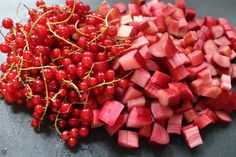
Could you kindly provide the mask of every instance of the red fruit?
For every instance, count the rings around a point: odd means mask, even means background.
[[[135,106],[137,107],[133,107],[130,112],[128,118],[126,125],[127,127],[132,128],[140,128],[144,126],[148,125],[152,123],[152,117],[150,109],[140,106]]]
[[[61,134],[61,139],[65,141],[69,140],[70,136],[69,131],[63,131]]]
[[[156,123],[155,122],[153,128],[149,141],[150,144],[165,145],[169,143],[170,139],[169,140],[169,135],[165,129],[166,128],[163,128],[160,124]]]
[[[2,21],[2,26],[7,29],[11,29],[13,27],[13,23],[12,19],[8,18],[4,18]]]
[[[117,119],[114,125],[111,126],[107,125],[105,127],[106,130],[110,136],[113,136],[120,128],[124,126],[127,120],[127,116],[128,116],[126,112],[125,114],[121,114]]]
[[[124,130],[120,130],[118,133],[118,144],[123,147],[128,148],[132,148],[132,149],[140,147],[139,146],[138,133],[136,132]]]
[[[114,125],[120,114],[124,107],[124,105],[117,101],[112,101],[108,100],[103,106],[99,113],[98,118],[102,121],[111,126]]]
[[[75,148],[77,146],[78,142],[78,140],[77,139],[72,137],[73,138],[69,138],[67,141],[67,144],[69,148]]]

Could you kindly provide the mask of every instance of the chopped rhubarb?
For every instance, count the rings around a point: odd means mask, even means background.
[[[137,85],[139,85],[139,86],[144,88],[151,77],[150,73],[144,69],[140,68],[142,69],[135,70],[135,71],[130,80]]]
[[[159,124],[158,123],[154,123],[153,129],[150,137],[149,142],[150,144],[161,145],[165,145],[169,143],[170,142],[170,138],[168,133],[167,133],[166,129]]]
[[[232,122],[232,120],[230,116],[226,113],[222,111],[215,111],[216,116],[217,116],[219,121],[223,122],[228,123]]]
[[[127,103],[127,101],[135,98],[141,97],[143,93],[141,93],[143,92],[139,90],[132,86],[129,86],[124,95],[123,98],[122,102]]]
[[[133,99],[127,101],[127,105],[128,111],[131,111],[132,108],[136,106],[145,106],[146,102],[146,100],[144,96],[141,97]]]
[[[118,31],[118,32],[117,36],[122,38],[126,38],[131,36],[132,35],[133,27],[134,26],[131,26],[121,25]]]
[[[163,106],[159,103],[155,101],[151,103],[151,111],[155,120],[160,121],[170,118],[173,114],[173,110],[168,106]]]
[[[183,37],[183,41],[185,46],[192,45],[198,40],[197,33],[195,31],[191,31],[189,32]]]
[[[177,114],[173,115],[173,116],[169,118],[168,122],[167,131],[169,134],[181,134],[181,130],[183,115],[179,114]]]
[[[226,91],[230,91],[232,87],[231,82],[231,77],[228,75],[223,74],[220,79],[220,83],[222,83],[220,85],[221,89]]]
[[[139,50],[135,50],[131,51],[120,57],[118,61],[120,65],[121,65],[124,70],[128,70],[137,69],[141,68],[144,63],[143,61],[144,59],[140,54],[138,51]]]
[[[142,106],[136,106],[132,108],[129,114],[128,119],[126,125],[129,128],[140,128],[144,126],[148,125],[152,123],[152,117],[151,112],[149,108],[146,108]]]
[[[141,127],[138,132],[139,136],[146,138],[150,138],[152,131],[152,125],[146,125],[148,126]]]
[[[119,146],[126,148],[130,148],[134,149],[139,147],[139,142],[138,133],[136,132],[125,130],[120,130],[118,133],[118,142]]]
[[[117,132],[118,132],[120,128],[124,126],[127,120],[127,116],[129,116],[125,113],[126,114],[121,114],[117,119],[114,125],[111,126],[107,125],[105,127],[106,130],[110,136],[112,136]]]
[[[197,126],[191,126],[191,127],[186,129],[183,131],[183,135],[187,143],[187,144],[190,148],[194,148],[199,145],[203,144],[203,142],[201,136],[199,132],[199,130]]]
[[[188,54],[188,56],[193,66],[196,66],[201,64],[205,61],[204,60],[203,54],[201,50],[197,50],[193,52]]]
[[[195,124],[200,128],[198,129],[203,129],[204,128],[210,124],[212,123],[212,121],[210,117],[209,118],[207,114],[204,114],[202,115],[195,120],[194,123]]]
[[[168,34],[169,33],[165,33],[162,37],[157,43],[150,46],[150,51],[153,56],[158,57],[172,57],[176,52],[177,51],[174,44],[173,43],[173,42]]]
[[[170,88],[166,88],[168,89],[160,89],[158,92],[158,98],[161,105],[166,106],[176,107],[179,103],[180,97],[179,93],[172,89]]]
[[[185,120],[189,123],[193,122],[193,121],[199,117],[199,116],[195,109],[190,109],[188,110],[183,113]]]
[[[151,82],[152,82],[162,87],[166,87],[168,86],[168,82],[169,84],[172,80],[172,78],[168,75],[159,71],[155,71],[155,72],[151,78]]]
[[[110,101],[110,100],[106,102],[103,106],[98,115],[98,119],[102,121],[111,126],[115,124],[116,121],[124,107],[124,105],[117,101],[114,100]]]
[[[100,127],[104,125],[104,123],[98,119],[98,115],[100,111],[98,109],[94,109],[93,112],[93,118],[91,124],[91,128],[96,128]]]
[[[216,39],[222,37],[224,33],[224,28],[220,25],[215,25],[217,26],[212,26],[211,29],[212,35],[214,39]]]

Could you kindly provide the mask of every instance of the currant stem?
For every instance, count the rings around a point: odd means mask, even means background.
[[[49,95],[48,90],[47,83],[44,71],[42,59],[42,54],[40,54],[40,60],[42,72],[42,74],[45,86],[45,92],[46,98],[45,96],[46,102],[44,113],[41,119],[42,120],[43,120],[46,114],[49,104]]]
[[[88,74],[82,79],[86,79],[89,78],[92,72],[93,72],[94,64],[93,64],[88,72]]]
[[[54,124],[55,128],[59,135],[61,135],[61,133],[57,125],[57,121],[60,120],[59,117],[59,113],[57,113],[56,118]]]
[[[47,22],[48,27],[51,33],[56,37],[62,40],[68,44],[78,49],[82,49],[75,44],[61,37],[57,34],[55,34],[57,33],[53,31],[50,25],[50,22]]]
[[[7,72],[3,74],[5,75],[1,78],[0,83],[7,78],[8,75],[14,66],[16,64],[12,63],[14,64],[11,64],[10,68],[6,71]]]
[[[38,69],[40,69],[43,67],[30,67],[28,68],[23,68],[21,69],[22,71],[26,71]],[[43,66],[44,69],[45,68],[59,68],[63,66]]]
[[[53,25],[65,23],[70,20],[70,19],[73,15],[75,10],[76,2],[78,0],[74,0],[73,8],[72,9],[69,17],[63,21],[55,22],[54,22],[49,23]]]
[[[74,90],[77,90],[75,91],[79,94],[77,95],[81,95],[80,91],[81,92],[79,89],[72,81],[68,80],[63,80],[63,82],[68,84],[71,85]]]
[[[110,14],[114,11],[113,7],[107,14],[105,18],[105,24],[107,28],[109,25],[108,19]]]
[[[44,13],[35,21],[31,27],[29,34],[30,37],[32,33],[34,28],[41,18],[52,12],[55,12],[59,10],[51,10],[49,11],[48,11]]]

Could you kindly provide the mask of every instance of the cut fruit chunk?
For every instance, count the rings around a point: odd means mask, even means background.
[[[132,35],[133,27],[134,26],[131,26],[121,25],[118,31],[117,36],[123,38],[127,38],[131,36]]]
[[[176,107],[179,103],[180,97],[179,93],[174,90],[170,88],[165,88],[167,89],[160,89],[158,92],[158,98],[161,105],[166,106]]]
[[[194,123],[195,124],[201,129],[205,128],[207,126],[212,123],[212,119],[210,117],[209,118],[207,114],[204,114],[202,115],[195,120]]]
[[[146,125],[148,126],[143,126],[145,127],[140,128],[138,132],[139,136],[143,137],[148,138],[151,136],[152,130],[152,125]]]
[[[125,147],[126,148],[130,148],[134,149],[139,147],[139,142],[138,133],[136,132],[125,130],[120,130],[118,133],[118,142],[119,146]]]
[[[173,115],[173,116],[169,118],[168,122],[167,131],[169,134],[181,134],[181,130],[183,115],[181,114],[177,114]]]
[[[166,74],[159,71],[155,71],[155,72],[151,78],[151,82],[155,83],[156,84],[161,86],[162,87],[167,87],[169,82],[171,82],[172,78]]]
[[[138,106],[145,106],[146,102],[146,100],[144,96],[141,97],[133,99],[127,101],[127,106],[129,112],[133,107]]]
[[[128,71],[129,70],[137,69],[141,68],[144,63],[144,59],[140,54],[138,51],[139,50],[134,50],[132,51],[131,51],[122,56],[118,59],[118,62],[124,70]]]
[[[152,123],[152,117],[150,109],[146,108],[142,106],[136,106],[132,108],[130,113],[129,114],[128,119],[126,125],[127,127],[132,128],[140,128],[144,126],[148,125]]]
[[[116,121],[114,125],[111,126],[107,125],[105,127],[106,130],[110,136],[112,136],[117,132],[118,132],[119,129],[124,126],[127,120],[128,115],[126,112],[125,114],[121,114]]]
[[[139,85],[139,86],[144,88],[149,80],[151,76],[149,72],[147,70],[140,68],[142,69],[135,70],[135,71],[130,80],[134,83],[138,85]]]
[[[151,144],[164,145],[165,145],[169,143],[170,141],[169,135],[164,127],[163,127],[159,124],[158,123],[154,123],[154,124],[151,136],[149,140],[150,145]]]
[[[166,57],[170,58],[170,57],[174,56],[174,55],[177,51],[177,50],[173,42],[168,33],[165,33],[158,42],[150,46],[150,48],[149,48],[152,55],[156,57]]]
[[[153,116],[156,121],[160,121],[170,118],[173,114],[173,110],[168,106],[163,106],[159,103],[155,101],[151,103],[151,111]]]
[[[105,124],[103,122],[99,120],[98,115],[100,111],[98,109],[94,109],[93,112],[93,118],[91,124],[91,128],[97,128],[102,126]]]
[[[132,86],[129,86],[124,95],[123,98],[122,102],[125,103],[127,103],[127,101],[132,99],[141,97],[143,93],[143,92],[139,90]]]
[[[108,100],[103,106],[98,115],[98,119],[99,119],[107,124],[111,126],[113,126],[118,118],[124,107],[124,105],[117,101],[113,100],[112,101]]]
[[[190,148],[194,148],[199,145],[203,144],[203,142],[201,136],[199,132],[199,130],[197,126],[189,126],[189,127],[183,130],[181,131],[183,131],[183,135],[185,139],[187,144]]]

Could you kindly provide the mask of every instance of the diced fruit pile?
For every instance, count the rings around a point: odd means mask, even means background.
[[[229,114],[236,109],[236,93],[232,89],[231,81],[236,78],[236,64],[232,63],[236,55],[236,33],[233,27],[227,19],[207,16],[203,18],[197,16],[195,9],[187,7],[184,0],[175,0],[175,4],[161,2],[154,0],[147,2],[143,0],[133,0],[127,5],[122,2],[117,3],[111,7],[107,2],[103,2],[96,11],[91,11],[89,6],[75,0],[66,0],[66,6],[53,5],[49,6],[42,0],[36,1],[37,9],[28,8],[29,20],[24,24],[20,19],[15,25],[10,18],[3,19],[2,26],[10,31],[5,36],[5,41],[0,44],[0,51],[7,54],[7,61],[1,64],[2,72],[0,86],[0,94],[9,104],[23,105],[28,109],[33,111],[32,127],[39,128],[46,121],[52,124],[71,149],[76,146],[79,139],[87,137],[91,129],[104,126],[110,137],[118,133],[118,144],[123,147],[130,148],[138,148],[140,137],[147,138],[149,144],[164,145],[170,143],[170,134],[178,134],[183,136],[188,146],[193,148],[203,143],[200,131],[210,125],[221,122],[228,123],[232,121]]]

